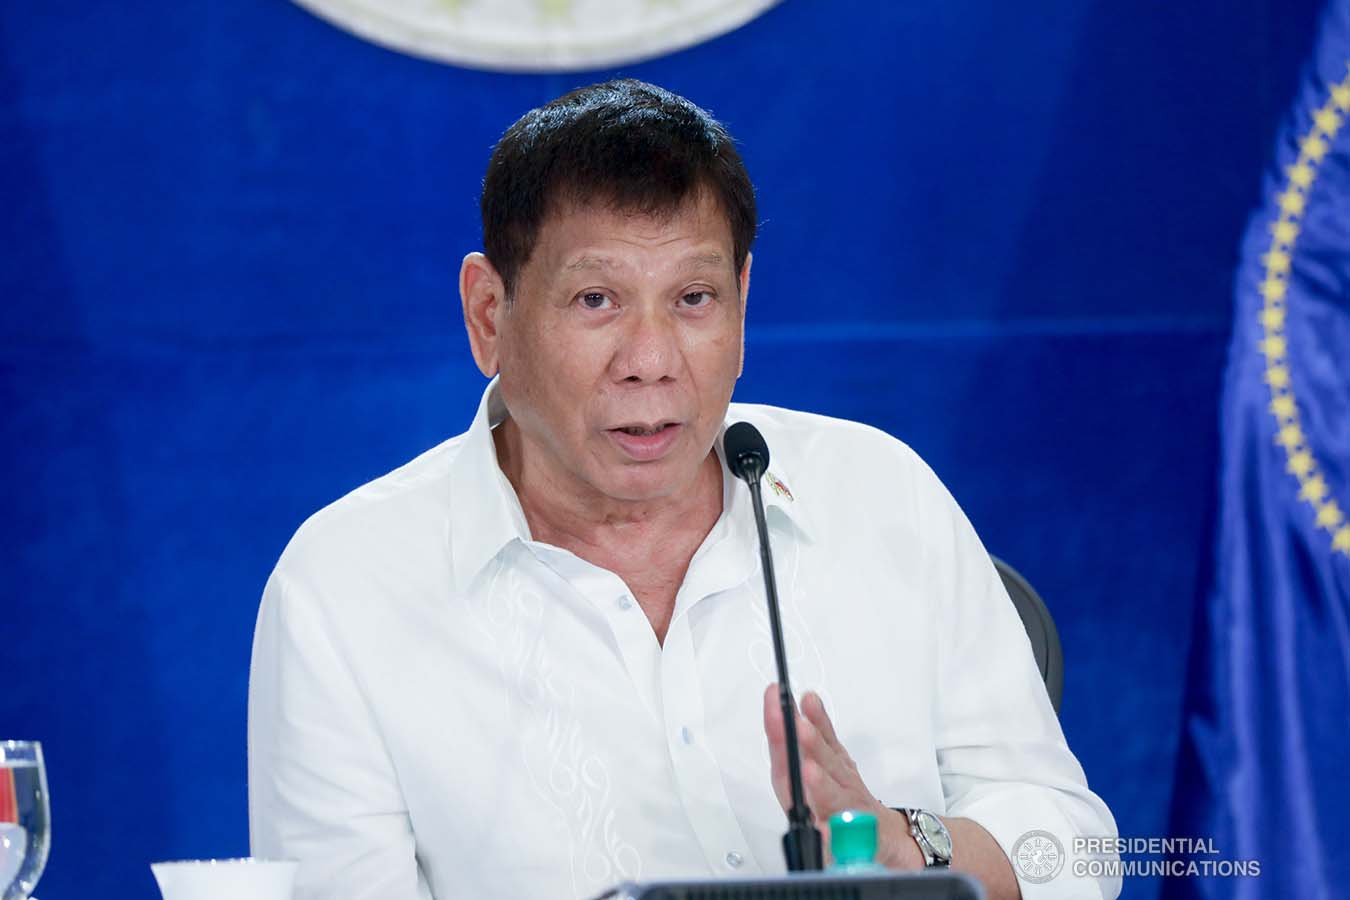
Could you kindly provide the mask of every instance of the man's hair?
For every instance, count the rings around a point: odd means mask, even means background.
[[[664,89],[637,80],[621,79],[579,88],[525,114],[507,130],[494,149],[484,178],[481,207],[485,253],[503,279],[508,300],[513,297],[517,276],[530,257],[545,218],[569,205],[605,204],[614,210],[656,216],[672,213],[703,190],[716,200],[730,225],[736,273],[741,273],[756,231],[756,211],[753,185],[727,130],[699,106]]]

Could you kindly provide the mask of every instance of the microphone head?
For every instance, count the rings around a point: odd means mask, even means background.
[[[768,446],[762,435],[752,424],[742,421],[728,427],[724,436],[724,454],[729,468],[736,477],[748,481],[755,481],[767,470],[770,458]]]

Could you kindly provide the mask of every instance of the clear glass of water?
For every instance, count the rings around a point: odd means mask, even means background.
[[[45,867],[50,843],[49,798],[40,743],[25,741],[0,741],[0,900],[28,900]]]

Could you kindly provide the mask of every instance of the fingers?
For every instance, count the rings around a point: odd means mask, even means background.
[[[812,691],[804,695],[795,718],[805,799],[813,814],[818,828],[825,830],[829,815],[844,809],[860,809],[870,811],[881,806],[864,784],[857,766],[843,745],[819,696]],[[776,685],[769,685],[764,694],[764,725],[770,753],[771,781],[775,795],[785,812],[791,808],[791,792],[787,760],[787,745],[781,706]]]
[[[795,723],[798,741],[803,758],[818,757],[824,762],[841,758],[851,764],[851,760],[839,741],[831,721],[824,709],[823,703],[816,692],[808,692],[804,697],[795,717]],[[771,684],[766,688],[763,699],[764,728],[772,753],[786,750],[786,731],[783,721],[782,709],[776,684]]]
[[[808,692],[803,698],[801,706],[803,713],[821,734],[822,737],[846,764],[856,772],[856,764],[837,735],[831,719],[826,711],[823,701],[816,692]]]
[[[764,695],[763,710],[764,728],[770,751],[771,782],[777,799],[785,812],[791,808],[791,794],[786,753],[786,740],[782,714],[776,684],[769,684]]]
[[[785,740],[782,713],[778,698],[777,684],[771,684],[766,687],[763,698],[763,713],[765,733],[769,740],[771,749],[776,745],[781,747]]]
[[[801,704],[801,711],[811,722],[830,746],[838,750],[842,748],[831,720],[825,709],[823,701],[815,691],[809,691],[803,696]]]
[[[812,809],[827,818],[832,813],[848,806],[846,799],[856,794],[861,782],[852,760],[840,747],[831,745],[811,721],[800,717],[798,723],[804,781],[808,787]]]
[[[852,793],[858,779],[854,763],[840,743],[819,696],[809,691],[803,698],[801,710],[795,718],[803,783],[807,793],[807,802],[816,811],[827,815],[833,811],[836,795]],[[777,685],[769,685],[764,694],[764,727],[770,750],[771,776],[776,795],[785,810],[791,806],[791,793],[787,757],[786,735]]]

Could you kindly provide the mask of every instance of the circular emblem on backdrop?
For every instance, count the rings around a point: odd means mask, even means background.
[[[606,67],[654,57],[702,42],[738,27],[775,4],[779,0],[295,0],[300,5],[332,23],[383,46],[430,59],[470,67],[515,71],[562,71]]]
[[[1048,882],[1058,875],[1064,866],[1065,858],[1062,844],[1053,834],[1040,830],[1033,830],[1022,835],[1013,845],[1011,856],[1020,878],[1030,883],[1039,884]]]

